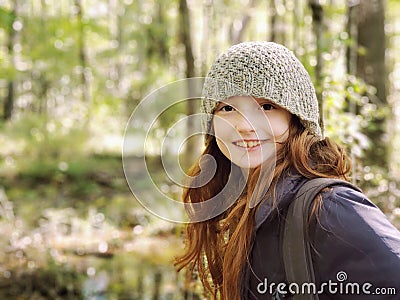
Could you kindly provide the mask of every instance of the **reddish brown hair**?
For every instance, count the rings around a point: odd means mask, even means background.
[[[188,224],[186,228],[186,245],[185,252],[174,261],[178,270],[185,268],[190,272],[197,272],[207,294],[211,294],[213,299],[219,298],[233,300],[240,299],[240,294],[242,270],[247,266],[251,241],[253,234],[255,212],[258,206],[252,208],[248,205],[260,173],[260,167],[250,171],[250,176],[245,189],[240,198],[225,212],[209,220]],[[277,153],[276,165],[269,190],[267,196],[274,195],[275,185],[284,172],[293,167],[302,175],[308,178],[327,177],[347,179],[347,175],[350,171],[350,163],[344,149],[328,138],[321,141],[302,126],[298,118],[292,115],[289,127],[289,136]],[[183,194],[184,203],[194,203],[206,201],[222,190],[228,179],[231,163],[221,152],[216,143],[215,137],[210,135],[207,139],[207,145],[203,154],[211,154],[217,162],[217,168],[216,173],[212,180],[202,187],[186,189]],[[197,161],[189,171],[189,175],[196,176],[201,172]],[[321,197],[317,197],[311,215],[316,215],[320,205]],[[276,202],[275,196],[272,201]]]

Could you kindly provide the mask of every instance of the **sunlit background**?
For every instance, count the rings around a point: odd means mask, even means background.
[[[313,0],[208,0],[204,1],[184,0],[57,0],[15,1],[0,0],[0,293],[1,299],[201,299],[197,280],[175,272],[172,259],[182,248],[182,225],[162,221],[145,210],[133,197],[124,178],[121,157],[124,130],[131,113],[144,97],[161,86],[182,78],[204,76],[215,55],[235,43],[247,40],[268,40],[282,43],[295,52],[309,72],[317,88],[318,96],[323,106],[326,134],[347,145],[354,167],[352,178],[385,213],[396,226],[400,227],[400,121],[400,0]],[[160,188],[165,194],[179,198],[176,186],[166,180],[159,162],[159,140],[179,117],[198,111],[196,101],[169,109],[155,125],[154,134],[149,136],[147,162],[154,178],[159,178]],[[135,144],[135,138],[131,136],[130,167],[135,172],[135,160],[141,160],[142,145]],[[181,161],[190,161],[192,152],[187,151]],[[154,187],[138,181],[151,194]]]

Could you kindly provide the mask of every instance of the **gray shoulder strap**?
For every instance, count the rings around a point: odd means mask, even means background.
[[[315,300],[319,298],[316,293],[312,295],[308,294],[301,294],[302,283],[315,283],[315,278],[312,264],[310,243],[306,238],[306,228],[309,215],[312,204],[315,198],[321,190],[327,187],[335,185],[347,186],[359,191],[361,190],[348,182],[342,180],[329,178],[315,178],[307,182],[301,187],[292,203],[290,204],[284,225],[283,236],[283,242],[282,246],[284,265],[288,283],[296,283],[300,290],[300,294],[294,296],[293,299],[298,300]]]

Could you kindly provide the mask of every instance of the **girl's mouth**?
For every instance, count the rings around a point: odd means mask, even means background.
[[[239,147],[242,148],[251,149],[255,148],[259,146],[266,141],[264,140],[241,140],[233,142],[234,145]]]

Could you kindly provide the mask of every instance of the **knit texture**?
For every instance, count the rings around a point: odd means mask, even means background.
[[[203,89],[201,109],[203,116],[202,125],[205,132],[210,133],[212,116],[219,102],[233,96],[251,96],[257,98],[267,99],[286,109],[300,118],[302,124],[312,132],[317,138],[323,139],[323,134],[319,124],[319,110],[315,90],[309,75],[301,63],[292,52],[282,45],[271,42],[244,42],[231,47],[216,59],[206,77]]]

